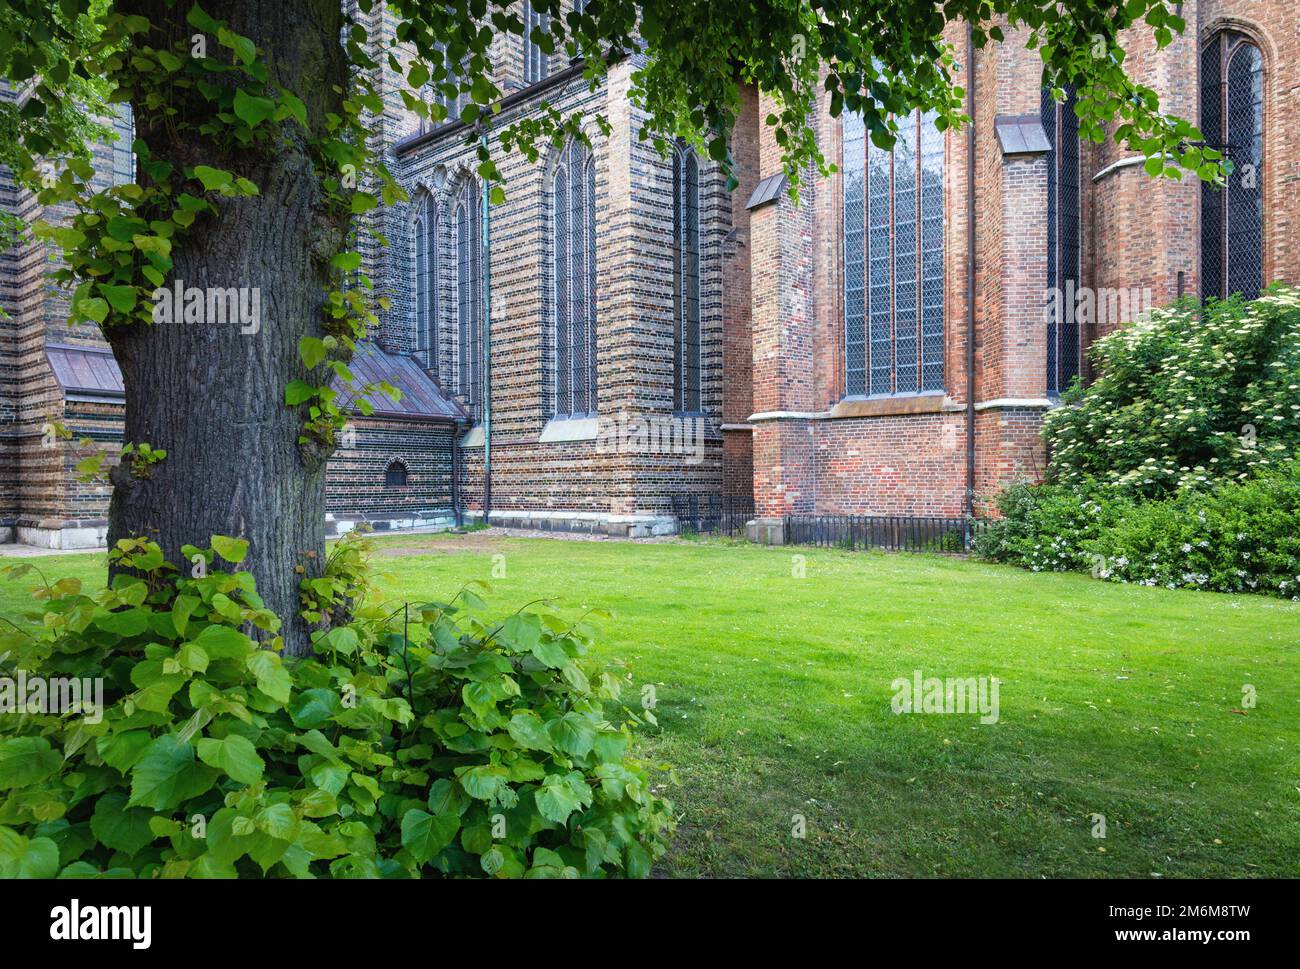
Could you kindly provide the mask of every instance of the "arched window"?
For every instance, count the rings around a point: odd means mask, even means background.
[[[555,374],[555,415],[579,417],[595,415],[597,409],[596,348],[595,169],[590,150],[578,140],[568,142],[562,153],[553,176],[553,211]]]
[[[457,371],[456,392],[465,398],[466,404],[475,422],[479,420],[481,409],[482,339],[482,216],[478,181],[467,177],[456,198],[452,218],[452,228],[456,244],[455,307],[457,327]]]
[[[1081,337],[1075,296],[1081,284],[1082,250],[1081,189],[1079,133],[1075,90],[1066,86],[1064,102],[1055,101],[1050,88],[1043,89],[1041,97],[1041,122],[1051,148],[1047,157],[1047,303],[1045,309],[1047,324],[1047,392],[1054,397],[1067,388],[1080,369]]]
[[[1237,293],[1255,299],[1263,285],[1263,144],[1264,122],[1263,59],[1260,49],[1242,33],[1223,30],[1203,49],[1201,67],[1201,128],[1209,147],[1221,150],[1233,166],[1224,189],[1202,183],[1201,294],[1222,298]]]
[[[902,394],[944,390],[944,238],[943,193],[944,136],[935,126],[933,115],[917,112],[901,120],[894,150],[886,151],[869,142],[861,116],[844,115],[843,215],[846,394],[850,396]]]
[[[542,49],[532,38],[534,28],[545,35],[549,30],[549,17],[546,13],[535,10],[530,0],[524,0],[523,14],[524,84],[531,85],[545,79],[548,75],[548,57]]]
[[[385,472],[385,487],[402,487],[408,485],[409,473],[407,465],[399,459],[394,459],[387,466]]]
[[[415,277],[415,316],[416,326],[415,339],[416,355],[423,366],[437,377],[438,361],[438,303],[437,294],[438,264],[436,219],[436,208],[431,196],[425,192],[417,201],[416,216],[413,223],[412,241]]]
[[[694,412],[701,410],[700,255],[699,189],[699,165],[694,150],[679,141],[673,155],[673,285],[674,307],[674,406],[678,411]]]

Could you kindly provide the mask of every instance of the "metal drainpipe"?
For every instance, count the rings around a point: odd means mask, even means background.
[[[976,74],[973,38],[973,26],[968,25],[967,49],[968,53],[967,113],[970,119],[968,132],[967,215],[967,322],[966,345],[966,486],[965,513],[968,519],[973,516],[976,478],[975,409],[975,218],[976,214],[975,197],[976,134],[975,129],[975,78]]]
[[[491,504],[491,477],[492,473],[491,454],[492,433],[491,414],[491,297],[490,264],[490,186],[484,185],[481,192],[482,218],[482,244],[481,263],[482,267],[483,345],[483,374],[481,384],[484,439],[484,464],[483,521],[485,525],[490,524]],[[488,147],[488,137],[486,129],[481,137],[481,144],[485,151]]]

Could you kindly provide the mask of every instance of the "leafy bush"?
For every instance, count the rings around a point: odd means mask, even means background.
[[[1193,588],[1227,592],[1265,593],[1300,600],[1300,469],[1293,468],[1239,484],[1225,482],[1206,492],[1186,492],[1169,501],[1152,501],[1130,504],[1112,525],[1082,544],[1100,578],[1171,588]]]
[[[1220,482],[1209,490],[1186,490],[1164,501],[1141,501],[1125,496],[1107,498],[1096,489],[1088,493],[1056,485],[1017,486],[1003,492],[998,506],[1004,517],[988,523],[976,543],[978,555],[1038,571],[1090,571],[1096,578],[1171,588],[1189,588],[1228,592],[1255,592],[1300,599],[1300,468],[1294,464],[1243,483]]]
[[[974,550],[977,555],[995,561],[1018,565],[1036,571],[1077,571],[1086,566],[1084,543],[1098,538],[1106,522],[1113,521],[1117,510],[1116,503],[1096,499],[1062,486],[1017,484],[1003,491],[997,500],[1001,518],[989,520],[976,534]]]
[[[212,549],[184,549],[208,563],[196,578],[179,574],[147,540],[122,540],[109,554],[120,569],[107,590],[88,596],[72,578],[40,585],[40,626],[0,633],[0,649],[12,671],[104,679],[102,718],[73,711],[8,713],[0,718],[0,877],[189,877],[646,876],[675,826],[671,804],[654,793],[647,769],[627,756],[632,727],[654,717],[617,705],[620,679],[586,667],[591,630],[542,604],[489,624],[474,582],[446,603],[430,602],[393,612],[370,602],[363,538],[339,543],[322,578],[303,582],[304,613],[320,625],[310,659],[285,659],[250,636],[275,644],[279,620],[263,606],[250,573],[218,571],[218,558],[237,566],[247,551],[243,541],[215,536]]]
[[[1044,428],[1051,456],[1046,480],[1076,488],[1100,487],[1108,494],[1159,498],[1187,488],[1207,488],[1224,479],[1243,480],[1293,457],[1300,449],[1300,290],[1278,286],[1253,302],[1185,300],[1113,333],[1094,344],[1089,354],[1101,376],[1084,391],[1072,390],[1061,407],[1048,413]]]

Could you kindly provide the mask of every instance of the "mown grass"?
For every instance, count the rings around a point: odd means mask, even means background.
[[[600,658],[627,663],[637,687],[654,684],[660,729],[641,745],[646,760],[673,764],[682,827],[660,874],[684,876],[1297,876],[1300,868],[1300,605],[1276,600],[1120,586],[1075,575],[1035,574],[953,558],[756,547],[715,542],[640,544],[517,539],[483,534],[381,538],[383,586],[395,599],[448,596],[468,577],[492,584],[491,607],[505,613],[536,597],[616,611],[601,627]],[[981,726],[975,716],[893,714],[891,682],[919,668],[927,676],[998,676],[1000,722]],[[38,559],[46,572],[102,582],[102,555]],[[20,607],[19,589],[0,587],[0,615]],[[1094,814],[1106,817],[1106,839],[1093,838]],[[806,818],[806,838],[792,837],[795,814]],[[804,555],[805,577],[796,578],[792,554]],[[1257,706],[1243,704],[1244,686],[1255,688]]]

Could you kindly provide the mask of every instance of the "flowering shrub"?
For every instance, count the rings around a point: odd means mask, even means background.
[[[1254,302],[1184,300],[1097,342],[1091,353],[1102,375],[1086,389],[1072,388],[1043,424],[1051,455],[1046,484],[1012,486],[998,497],[1001,519],[988,523],[976,542],[978,555],[1040,571],[1089,571],[1097,578],[1165,587],[1265,593],[1293,598],[1300,594],[1300,406],[1300,290],[1278,286]]]
[[[1074,390],[1046,417],[1044,431],[1051,452],[1046,480],[1075,488],[1100,487],[1106,494],[1156,498],[1191,488],[1207,488],[1224,479],[1242,480],[1295,456],[1300,449],[1300,290],[1278,286],[1253,302],[1184,300],[1105,337],[1094,345],[1090,354],[1101,376],[1084,391]]]
[[[217,570],[218,558],[235,567],[246,556],[247,543],[217,535],[211,549],[190,549],[210,567],[192,578],[176,572],[152,542],[121,540],[109,555],[122,570],[106,590],[87,596],[74,579],[40,583],[38,625],[0,632],[0,661],[12,671],[103,680],[103,707],[97,712],[28,709],[0,717],[0,877],[373,877],[478,876],[514,877],[645,876],[675,827],[671,804],[654,793],[647,770],[627,755],[633,727],[654,716],[619,705],[620,679],[585,662],[591,629],[542,605],[490,623],[474,582],[448,600],[392,610],[371,602],[362,539],[348,539],[338,545],[322,577],[303,584],[304,611],[321,625],[310,659],[283,659],[274,648],[280,619],[264,608],[249,572]]]
[[[1128,503],[1107,528],[1082,543],[1086,559],[1101,579],[1172,588],[1195,588],[1226,592],[1254,592],[1300,600],[1300,469],[1293,467],[1240,484],[1225,482],[1208,491],[1188,491],[1171,500]]]
[[[989,523],[977,538],[976,552],[987,558],[1039,571],[1089,571],[1098,579],[1164,587],[1259,593],[1300,599],[1300,466],[1292,464],[1245,482],[1221,482],[1209,489],[1187,489],[1165,500],[1136,500],[1127,496],[1107,497],[1094,489],[1090,494],[1058,485],[1016,486],[1004,492],[998,505],[1004,517]]]

